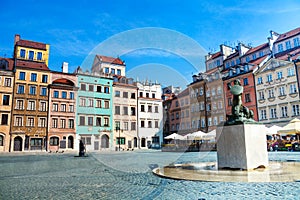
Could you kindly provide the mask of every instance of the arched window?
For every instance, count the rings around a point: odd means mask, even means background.
[[[0,146],[4,146],[4,138],[1,134],[0,137]]]
[[[59,138],[57,137],[51,137],[50,140],[50,146],[58,146],[59,144]]]

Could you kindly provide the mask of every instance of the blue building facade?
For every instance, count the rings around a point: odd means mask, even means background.
[[[103,77],[92,73],[92,74],[84,72],[84,74],[79,67],[76,72],[77,76],[79,91],[78,89],[76,116],[77,128],[76,133],[78,134],[78,138],[83,141],[84,144],[87,151],[95,151],[109,149],[113,149],[113,127],[112,110],[113,106],[112,97],[112,91],[113,79],[108,77]]]

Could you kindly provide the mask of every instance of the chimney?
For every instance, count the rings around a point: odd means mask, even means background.
[[[15,34],[14,43],[15,46],[17,42],[20,41],[20,35],[19,34]]]
[[[64,73],[68,73],[68,63],[67,62],[63,62],[62,65],[62,72]]]

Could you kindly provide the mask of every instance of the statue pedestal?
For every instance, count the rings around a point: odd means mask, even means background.
[[[267,145],[265,131],[265,126],[258,124],[243,124],[241,125],[221,126],[217,128],[217,153],[218,169],[222,169],[226,168],[237,169],[249,170],[257,168],[261,166],[268,167],[268,158]]]

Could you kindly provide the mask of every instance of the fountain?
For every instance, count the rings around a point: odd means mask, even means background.
[[[256,122],[253,118],[253,112],[242,104],[242,100],[243,88],[239,80],[235,80],[234,85],[230,87],[230,91],[233,95],[232,114],[227,116],[226,122],[218,126],[216,139],[217,143],[217,162],[183,163],[185,164],[173,164],[159,168],[159,167],[152,170],[154,174],[162,177],[175,179],[224,182],[291,182],[300,180],[300,162],[269,162],[268,157],[267,146],[265,132],[265,127],[263,124]]]

